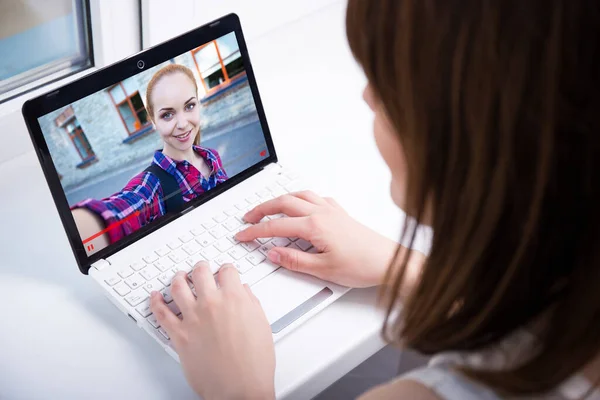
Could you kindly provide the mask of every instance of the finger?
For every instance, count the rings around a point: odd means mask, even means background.
[[[244,220],[250,223],[256,223],[263,219],[266,215],[273,215],[281,213],[291,217],[298,217],[310,215],[315,208],[315,205],[307,201],[288,194],[276,198],[263,203],[259,205],[250,211],[244,216]]]
[[[179,336],[179,332],[182,322],[167,306],[162,295],[158,292],[151,292],[150,303],[151,311],[156,317],[159,323],[165,330],[171,339],[172,338],[175,342]]]
[[[259,223],[237,233],[235,237],[238,241],[247,242],[258,238],[279,237],[298,237],[307,240],[310,234],[309,223],[309,217],[292,217],[288,218],[280,218]]]
[[[191,313],[195,304],[195,298],[189,285],[188,282],[186,273],[182,271],[179,271],[172,280],[171,289],[171,294],[176,304],[181,311],[184,316],[184,318],[187,313]]]
[[[192,281],[194,284],[197,296],[205,296],[217,290],[216,283],[212,271],[211,271],[209,263],[205,261],[201,261],[196,264],[194,269],[192,272]]]
[[[258,299],[254,294],[250,288],[248,284],[244,284],[243,286],[248,295],[251,300],[257,304],[261,304],[260,303]]]
[[[220,288],[229,290],[230,289],[241,288],[241,282],[239,273],[235,267],[231,264],[224,264],[219,271],[217,277],[219,284]]]
[[[308,191],[303,191],[290,193],[290,195],[306,201],[316,205],[328,205],[327,201],[322,197],[313,192],[314,191],[306,190]]]
[[[323,270],[322,254],[318,254],[308,253],[292,248],[277,247],[272,249],[271,249],[267,255],[270,261],[287,269],[294,271],[315,275],[315,271]]]
[[[330,197],[324,197],[324,200],[332,206],[343,211],[345,211],[343,208],[337,201]]]

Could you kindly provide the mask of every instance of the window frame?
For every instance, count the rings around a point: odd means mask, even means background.
[[[136,111],[141,110],[141,108],[136,110],[133,105],[131,98],[137,94],[139,95],[139,90],[137,90],[130,95],[129,96],[122,82],[118,82],[120,83],[114,85],[107,89],[107,93],[108,93],[115,108],[120,117],[122,122],[129,137],[136,135],[141,131],[145,129],[152,124],[149,118],[145,124],[142,124]],[[119,107],[127,101],[130,111],[131,110],[136,122],[140,127],[132,132],[130,132],[124,119]],[[125,99],[118,103],[115,100],[110,91],[119,85],[125,96]],[[144,105],[143,109],[147,111]]]
[[[55,118],[55,122],[56,126],[65,132],[82,160],[82,164],[92,159],[96,156],[94,151],[86,136],[84,131],[79,122],[75,113],[74,109],[70,106],[63,111],[60,115]],[[86,156],[83,155],[78,147],[75,142],[75,137],[83,137],[85,138],[85,142],[87,142],[89,149],[86,150]],[[79,127],[80,132],[77,132],[77,128],[73,128],[73,133],[68,130],[68,125],[74,122],[76,120]]]
[[[80,65],[73,65],[71,58],[63,58],[54,60],[21,73],[27,76],[34,76],[39,75],[39,78],[33,79],[22,85],[15,86],[0,94],[0,105],[4,104],[28,94],[47,85],[57,82],[93,68],[96,64],[94,45],[94,37],[92,27],[92,2],[95,0],[81,0],[81,5],[77,1],[73,1],[73,10],[76,19],[81,18],[83,26],[84,41],[77,46],[87,54],[87,62]],[[7,81],[15,81],[16,77],[9,77]]]
[[[245,70],[240,73],[234,77],[230,78],[223,60],[217,41],[219,39],[216,39],[202,45],[190,51],[202,84],[204,88],[205,92],[205,97],[209,96],[229,85],[232,81],[237,79],[245,75]],[[208,88],[205,81],[203,74],[199,67],[195,54],[208,46],[214,44],[222,73],[225,81],[217,85],[212,88]],[[239,53],[241,58],[241,52],[239,49],[235,52]]]
[[[87,161],[96,156],[91,145],[88,140],[83,129],[79,123],[79,128],[76,127],[73,132],[75,133],[70,133],[66,127],[64,127],[75,148],[81,157],[83,162]],[[87,155],[84,157],[78,147],[75,143],[75,138],[78,137],[80,141],[82,137],[85,138],[85,142],[88,143],[89,147],[86,151]],[[72,120],[77,120],[77,118],[73,116]],[[83,144],[83,141],[79,142]]]

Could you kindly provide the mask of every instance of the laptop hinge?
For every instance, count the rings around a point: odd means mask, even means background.
[[[112,265],[108,261],[104,259],[101,259],[91,265],[91,267],[92,267],[99,271],[106,267]]]

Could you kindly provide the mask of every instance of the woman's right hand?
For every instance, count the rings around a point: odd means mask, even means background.
[[[267,254],[271,261],[288,269],[312,275],[331,282],[350,287],[367,287],[382,284],[387,269],[396,251],[398,244],[361,224],[349,216],[333,199],[321,197],[309,191],[284,195],[263,203],[247,213],[244,218],[247,222],[256,224],[240,232],[235,237],[244,243],[258,238],[279,237],[298,237],[308,241],[317,249],[319,253],[309,253],[286,247],[276,247]],[[261,221],[266,215],[284,214],[289,217]]]

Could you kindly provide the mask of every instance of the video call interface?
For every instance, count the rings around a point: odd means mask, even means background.
[[[90,255],[119,241],[209,191],[269,156],[268,150],[236,37],[232,32],[146,70],[39,118],[40,126],[86,252]],[[169,193],[169,188],[178,190]]]

